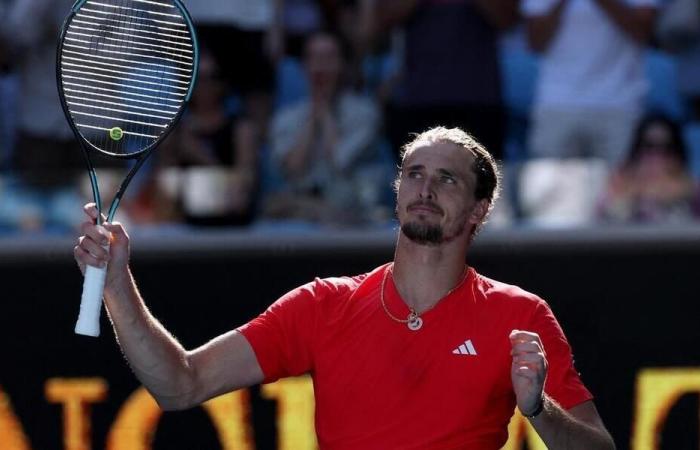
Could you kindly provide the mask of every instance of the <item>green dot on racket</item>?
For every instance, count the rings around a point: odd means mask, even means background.
[[[109,134],[111,139],[117,141],[121,140],[123,138],[124,134],[122,129],[118,127],[115,127],[109,130]]]

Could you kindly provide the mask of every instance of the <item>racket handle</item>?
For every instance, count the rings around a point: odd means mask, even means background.
[[[100,333],[100,317],[102,306],[103,293],[107,269],[107,267],[101,268],[88,265],[86,268],[81,301],[79,314],[75,329],[75,334],[97,337]]]

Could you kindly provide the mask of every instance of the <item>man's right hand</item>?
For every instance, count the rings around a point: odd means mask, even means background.
[[[84,205],[84,211],[88,218],[80,227],[82,235],[78,239],[77,244],[74,248],[74,257],[80,268],[81,272],[85,272],[86,265],[101,267],[108,265],[107,276],[105,287],[106,289],[113,285],[116,279],[122,277],[128,272],[129,250],[129,238],[123,226],[117,222],[95,225],[98,213],[94,202]]]

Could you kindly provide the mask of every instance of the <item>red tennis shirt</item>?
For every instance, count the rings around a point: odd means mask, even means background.
[[[317,279],[288,293],[273,304],[261,315],[239,329],[252,346],[267,382],[308,373],[312,376],[316,403],[315,424],[319,444],[322,449],[448,449],[493,450],[501,448],[507,440],[507,426],[516,405],[510,377],[511,363],[509,333],[514,329],[536,332],[541,336],[549,364],[545,391],[564,408],[568,409],[592,398],[574,368],[570,346],[549,307],[542,299],[517,287],[494,281],[480,275],[470,268],[463,283],[422,316],[424,324],[417,332],[388,317],[380,302],[380,290],[383,277],[390,265],[384,265],[367,274],[346,278]],[[384,294],[387,307],[395,317],[407,317],[409,311],[389,275]]]

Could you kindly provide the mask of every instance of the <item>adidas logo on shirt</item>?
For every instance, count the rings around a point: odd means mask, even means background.
[[[452,351],[453,354],[464,355],[476,356],[477,354],[472,342],[471,339],[467,340]]]

